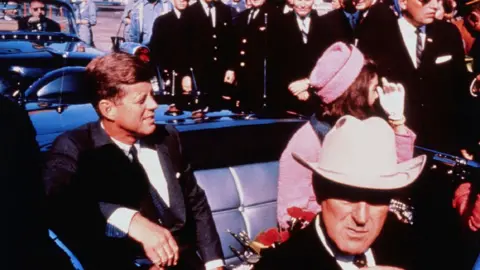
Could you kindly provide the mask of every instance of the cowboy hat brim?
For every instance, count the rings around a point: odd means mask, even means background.
[[[361,175],[355,174],[347,174],[326,169],[321,167],[319,163],[310,162],[295,153],[292,153],[293,158],[302,165],[313,172],[329,180],[340,184],[363,189],[382,190],[391,190],[403,188],[409,185],[415,181],[423,170],[427,159],[426,155],[421,155],[398,164],[395,172],[387,175],[371,175],[365,174]]]

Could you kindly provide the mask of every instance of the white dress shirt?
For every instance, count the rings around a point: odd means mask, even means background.
[[[208,6],[208,4],[203,0],[201,0],[199,1],[205,12],[207,16],[211,18],[212,22],[212,25],[214,29],[216,26],[216,8],[214,5],[210,10]],[[211,11],[211,15],[210,13]]]
[[[181,13],[177,8],[173,7],[173,10],[177,18],[180,19],[181,15]]]
[[[140,163],[145,171],[150,182],[153,187],[168,206],[170,206],[168,187],[163,171],[157,151],[146,147],[142,147],[141,142],[137,141],[134,145],[137,150],[138,159]],[[110,237],[123,237],[127,235],[132,218],[138,211],[125,207],[118,207],[107,219],[106,235]],[[121,142],[111,137],[109,138],[132,160],[133,157],[129,154],[132,146]],[[224,265],[223,260],[220,259],[206,262],[205,267],[208,270],[223,266]],[[119,230],[124,233],[118,233]],[[113,227],[117,229],[117,230],[111,228]]]
[[[261,8],[252,8],[252,9],[249,14],[247,23],[249,24],[250,23],[256,18],[259,13],[260,9]],[[253,11],[253,15],[252,13]]]
[[[409,55],[415,68],[419,68],[417,66],[416,58],[417,59],[416,55],[417,37],[417,27],[416,27],[411,24],[403,17],[402,17],[398,19],[398,22],[401,34]],[[420,35],[422,42],[422,48],[426,48],[425,47],[426,34],[422,32]]]
[[[337,263],[341,269],[346,270],[356,270],[360,269],[353,263],[354,256],[342,255],[338,254],[334,254],[333,249],[327,241],[326,237],[320,224],[320,216],[315,217],[315,226],[317,234],[321,241],[323,245],[329,254],[336,259]],[[372,267],[376,265],[371,249],[370,248],[364,253],[366,257],[367,267]]]

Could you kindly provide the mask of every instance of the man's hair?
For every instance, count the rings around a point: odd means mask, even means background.
[[[334,122],[340,117],[346,115],[351,115],[362,120],[374,115],[374,108],[368,104],[369,89],[372,79],[378,74],[378,66],[372,61],[367,59],[359,74],[355,80],[344,93],[330,104],[323,104],[320,111],[317,112],[317,117],[320,119],[324,118],[323,114],[325,114],[327,119],[330,118]]]
[[[124,53],[113,53],[105,56],[93,59],[86,67],[86,78],[91,90],[90,89],[89,97],[93,105],[97,107],[99,101],[103,99],[114,100],[123,96],[122,86],[134,84],[142,82],[150,82],[153,76],[153,72],[149,65],[137,57]]]

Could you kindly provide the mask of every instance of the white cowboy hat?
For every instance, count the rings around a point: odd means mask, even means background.
[[[372,117],[363,121],[351,116],[345,116],[340,118],[332,129],[324,138],[321,151],[317,162],[309,162],[295,153],[291,154],[299,163],[316,173],[331,181],[353,187],[377,190],[391,190],[405,187],[412,183],[420,174],[426,162],[426,156],[422,155],[401,163],[397,164],[396,144],[394,131],[385,120],[377,117]]]

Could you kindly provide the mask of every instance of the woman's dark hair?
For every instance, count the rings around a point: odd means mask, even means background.
[[[344,93],[330,104],[323,104],[320,109],[316,114],[317,118],[322,120],[326,120],[332,124],[340,117],[346,115],[351,115],[362,120],[372,116],[375,111],[373,107],[368,104],[368,95],[371,82],[378,73],[377,65],[372,60],[366,60],[365,63],[358,76],[355,80]]]

